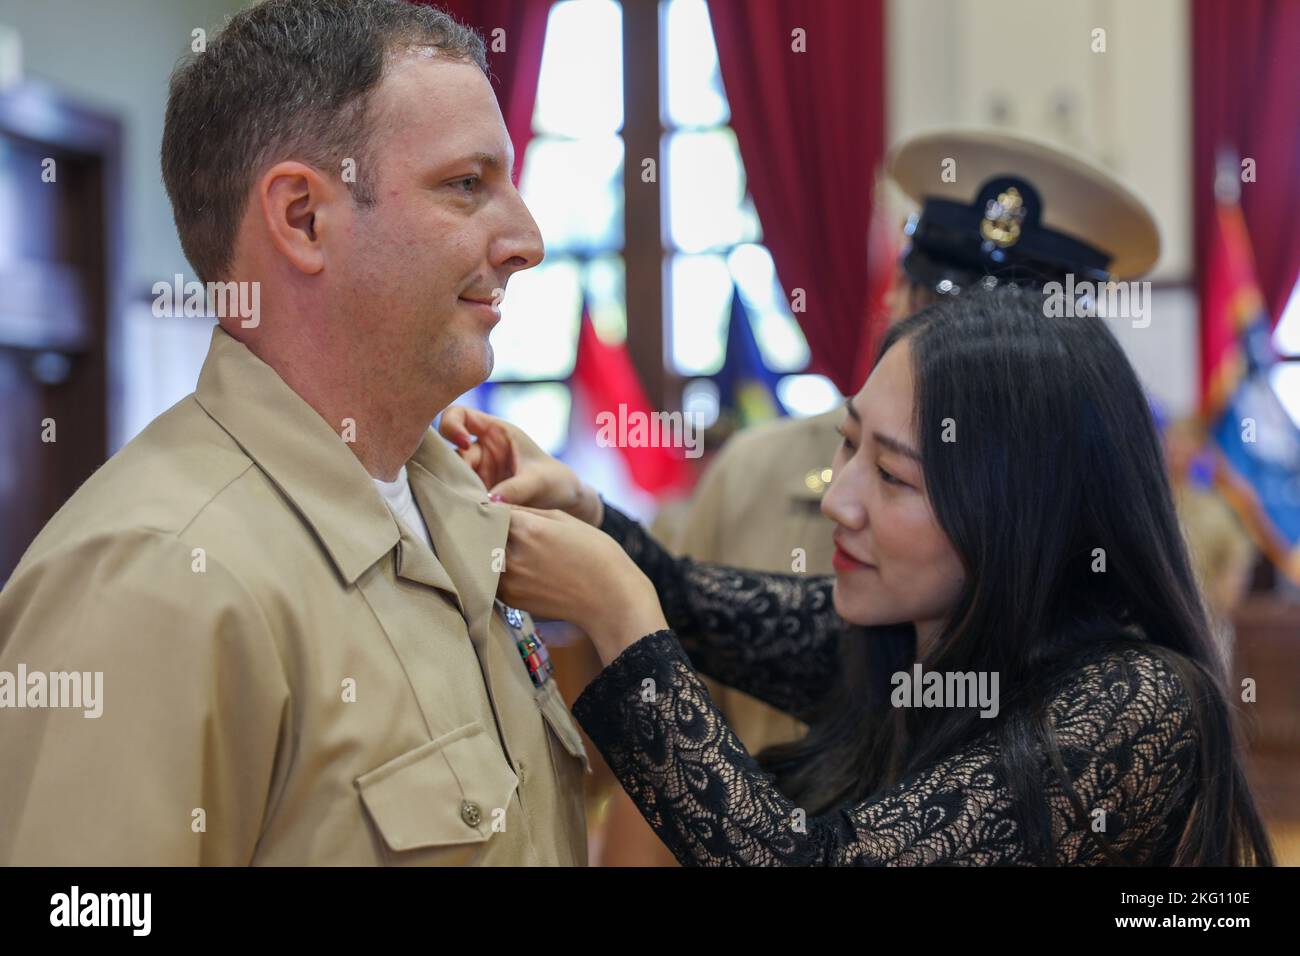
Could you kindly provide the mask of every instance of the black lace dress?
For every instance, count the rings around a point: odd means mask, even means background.
[[[1029,862],[1015,819],[993,732],[866,801],[804,819],[734,735],[693,668],[805,720],[830,687],[838,665],[837,638],[844,625],[832,607],[832,577],[753,572],[671,556],[634,521],[606,504],[602,529],[616,539],[656,587],[670,629],[647,635],[626,649],[585,688],[571,709],[655,832],[683,865],[836,865],[1021,864]],[[1106,839],[1126,860],[1165,864],[1187,818],[1196,787],[1198,742],[1187,693],[1167,663],[1137,648],[1125,648],[1081,665],[1050,700],[1048,711],[1067,771],[1083,807],[1106,809]],[[1077,865],[1109,862],[1042,758],[1058,864]]]

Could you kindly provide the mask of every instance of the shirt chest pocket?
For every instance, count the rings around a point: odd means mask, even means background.
[[[584,772],[590,773],[589,758],[579,729],[559,693],[554,680],[550,679],[534,690],[535,699],[553,738],[568,757],[580,763]],[[555,755],[557,764],[561,762],[559,755]]]
[[[355,782],[365,807],[395,863],[457,865],[473,862],[491,837],[501,829],[519,782],[498,746],[479,721],[474,721],[424,744],[356,778]]]

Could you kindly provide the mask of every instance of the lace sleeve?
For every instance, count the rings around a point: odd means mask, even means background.
[[[703,673],[807,722],[833,682],[838,660],[838,638],[844,624],[832,604],[833,577],[758,572],[673,556],[648,534],[642,526],[606,503],[601,529],[614,538],[654,584],[668,625],[673,629],[694,666]]]
[[[683,865],[833,865],[1028,864],[992,729],[958,752],[864,802],[806,819],[761,770],[718,713],[671,631],[659,631],[633,644],[597,676],[576,701],[572,710],[659,838]],[[1047,713],[1057,735],[1062,761],[1080,803],[1077,809],[1060,786],[1045,756],[1039,761],[1051,816],[1056,862],[1065,866],[1108,862],[1090,829],[1102,819],[1106,839],[1123,858],[1141,863],[1164,851],[1180,833],[1196,778],[1197,743],[1187,693],[1171,669],[1160,659],[1132,647],[1079,666],[1051,697]]]

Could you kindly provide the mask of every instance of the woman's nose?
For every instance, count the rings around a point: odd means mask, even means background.
[[[833,473],[830,485],[820,502],[820,510],[825,517],[848,530],[859,531],[867,525],[867,513],[863,501],[854,486],[852,473],[848,463]]]

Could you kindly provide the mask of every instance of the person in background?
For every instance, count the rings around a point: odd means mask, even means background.
[[[1226,668],[1230,673],[1234,660],[1235,638],[1232,617],[1248,593],[1254,569],[1260,557],[1260,552],[1230,506],[1212,486],[1211,466],[1205,455],[1207,436],[1194,418],[1176,421],[1166,429],[1164,436],[1166,457],[1176,510],[1187,542],[1195,574],[1209,614],[1211,627]]]

